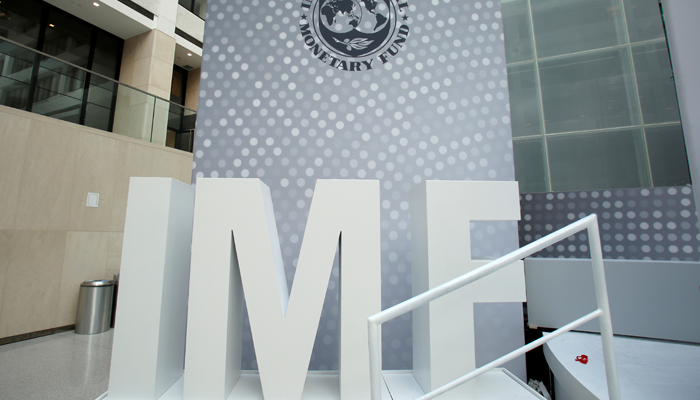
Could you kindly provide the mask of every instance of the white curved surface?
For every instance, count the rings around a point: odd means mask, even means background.
[[[695,400],[700,398],[700,369],[697,364],[700,359],[700,345],[646,339],[616,336],[614,340],[621,388],[623,398],[636,400],[653,399]],[[545,356],[558,384],[555,393],[558,398],[584,400],[608,399],[600,334],[569,332],[543,345]],[[574,360],[583,354],[587,355],[589,360],[586,365]]]

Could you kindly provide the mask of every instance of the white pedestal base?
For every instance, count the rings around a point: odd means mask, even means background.
[[[476,400],[500,400],[504,399],[523,400],[543,399],[505,369],[495,369],[475,379],[477,392]],[[413,376],[412,371],[405,370],[403,371],[384,371],[384,383],[382,400],[413,400],[423,395],[424,393]],[[339,385],[337,371],[309,371],[302,395],[302,400],[340,400]],[[264,400],[259,375],[254,371],[243,371],[239,380],[227,400]],[[183,377],[161,396],[159,400],[183,400]]]
[[[695,400],[700,398],[700,368],[696,365],[700,355],[700,345],[650,339],[615,336],[614,340],[622,398],[638,400],[670,399],[679,400]],[[584,400],[607,400],[608,396],[600,334],[569,332],[546,343],[543,348],[546,359],[556,379],[555,392],[558,398]],[[584,365],[574,359],[582,354],[588,355],[588,363]]]

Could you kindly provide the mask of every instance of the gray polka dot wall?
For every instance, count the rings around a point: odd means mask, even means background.
[[[688,261],[698,261],[700,254],[700,237],[691,186],[661,188],[642,188],[556,193],[529,194],[520,196],[522,217],[519,228],[520,245],[525,245],[586,215],[594,213],[598,215],[604,258]],[[590,258],[587,233],[579,233],[534,255],[538,257],[563,257]]]
[[[382,295],[383,309],[411,297],[410,234],[410,189],[425,180],[438,179],[468,180],[514,180],[508,89],[500,3],[492,1],[456,0],[414,0],[403,10],[410,31],[399,52],[385,63],[375,59],[372,69],[359,72],[342,71],[317,58],[304,43],[300,25],[307,16],[300,1],[209,0],[194,154],[194,177],[261,178],[271,189],[288,282],[292,282],[316,179],[378,179],[381,185],[382,273]],[[336,268],[329,286],[310,369],[337,369],[337,341],[338,289]],[[474,257],[492,257],[517,248],[516,222],[474,223],[471,228]],[[383,325],[385,369],[412,368],[411,314]],[[250,333],[246,329],[243,368],[256,368]]]

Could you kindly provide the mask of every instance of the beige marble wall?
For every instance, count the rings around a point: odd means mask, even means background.
[[[5,282],[0,313],[0,337],[4,337],[56,327],[59,294],[66,237],[66,231],[20,231],[4,231],[0,257],[5,260]]]
[[[55,326],[62,326],[75,324],[78,297],[76,295],[82,282],[91,279],[111,278],[106,273],[108,248],[110,236],[109,232],[66,231],[65,247],[61,273]]]
[[[133,176],[166,176],[190,183],[191,176],[192,154],[97,130],[13,109],[0,106],[0,139],[4,145],[0,147],[0,223],[0,338],[74,324],[79,285],[83,280],[109,278],[119,271],[129,178]],[[99,208],[86,208],[87,192],[100,193]]]
[[[120,81],[124,83],[163,98],[169,99],[172,80],[173,63],[175,54],[175,38],[158,30],[153,30],[126,40],[124,44],[120,77]]]
[[[56,125],[49,122],[37,120],[30,120],[29,133],[23,162],[24,166],[19,184],[19,198],[15,214],[15,221],[14,228],[22,230],[66,230],[69,216],[68,209],[71,200],[72,180],[75,170],[77,150],[80,134],[69,127]],[[3,209],[4,214],[8,209]]]
[[[20,179],[24,168],[24,160],[29,132],[30,120],[21,118],[12,115],[8,115],[0,120],[0,141],[3,145],[0,148],[0,171],[4,171],[0,176],[0,204],[3,204],[2,208],[16,209],[19,198]],[[0,229],[7,229],[14,226],[16,213],[4,213],[0,212]]]

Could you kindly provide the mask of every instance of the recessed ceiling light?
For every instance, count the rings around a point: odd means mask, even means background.
[[[97,2],[93,2],[93,4],[95,7],[99,7],[101,5]]]
[[[52,28],[56,25],[50,23],[49,26],[49,27],[53,27]]]
[[[192,56],[192,53],[187,53],[187,56]]]

